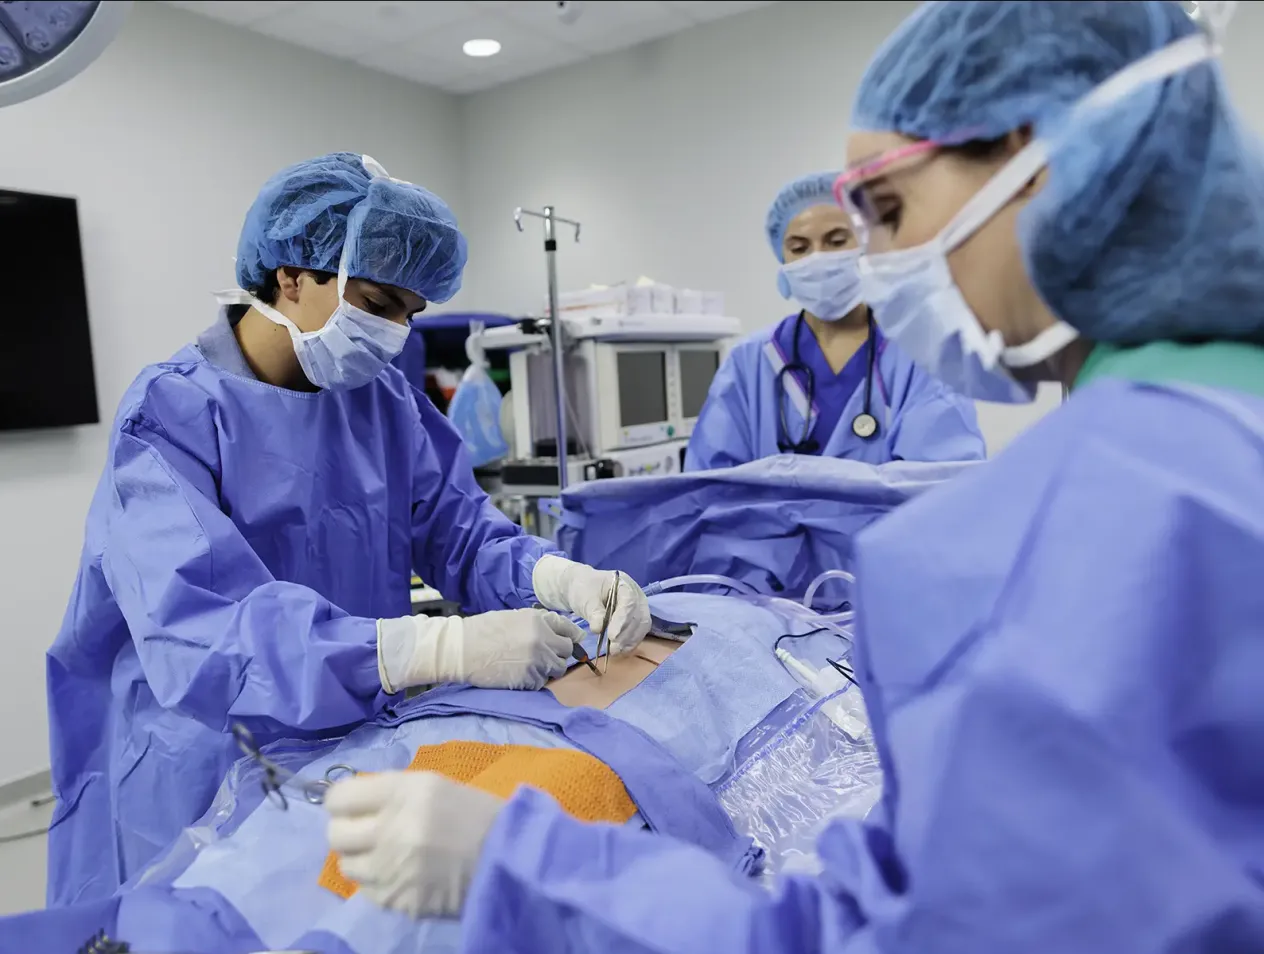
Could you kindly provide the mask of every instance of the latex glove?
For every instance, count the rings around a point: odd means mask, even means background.
[[[360,891],[378,905],[418,918],[459,916],[484,842],[505,802],[496,796],[429,772],[393,772],[349,778],[334,785],[326,794],[324,805],[331,817],[328,828],[329,847],[338,854],[341,873],[359,884]]]
[[[581,628],[556,613],[530,609],[489,612],[466,618],[417,616],[378,620],[378,672],[384,690],[391,694],[407,688],[445,682],[458,682],[478,687],[536,690],[564,672],[577,644],[585,637]]]
[[[533,571],[532,583],[538,600],[548,608],[578,615],[587,621],[593,633],[599,633],[605,624],[605,608],[606,598],[615,579],[614,571],[603,571],[553,555],[545,555],[539,559]],[[615,654],[631,652],[651,630],[651,616],[647,598],[639,586],[628,575],[620,573],[618,599],[607,631]]]

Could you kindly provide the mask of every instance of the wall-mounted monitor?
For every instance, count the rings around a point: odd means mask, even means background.
[[[62,427],[99,422],[76,199],[0,190],[0,391],[0,431]]]

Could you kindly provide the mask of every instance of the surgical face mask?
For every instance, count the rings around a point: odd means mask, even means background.
[[[252,298],[250,302],[257,311],[288,330],[303,373],[314,386],[327,390],[349,390],[360,387],[375,379],[402,350],[410,330],[406,324],[399,324],[364,311],[346,302],[345,295],[346,278],[345,247],[338,275],[339,304],[324,326],[317,331],[303,332],[290,319],[273,307]]]
[[[860,250],[852,250],[819,252],[782,265],[779,272],[778,286],[783,297],[794,299],[809,313],[825,321],[834,321],[843,318],[864,300],[858,270]]]
[[[1009,403],[1029,402],[1034,398],[1035,385],[1016,382],[1009,369],[1032,367],[1049,359],[1077,338],[1079,332],[1061,320],[1021,346],[1007,347],[998,331],[985,332],[957,287],[948,268],[947,255],[960,246],[1016,196],[1049,161],[1050,141],[1038,139],[1026,146],[974,195],[933,240],[911,249],[866,255],[860,268],[864,296],[883,332],[918,364],[962,394],[979,399]],[[1216,47],[1204,37],[1194,35],[1130,64],[1091,91],[1073,107],[1067,128],[1073,135],[1075,114],[1107,107],[1147,83],[1167,78],[1215,55]]]
[[[912,249],[867,255],[861,267],[863,294],[885,336],[903,350],[914,362],[964,396],[1000,403],[1026,403],[1035,399],[1035,383],[1018,383],[1009,369],[1033,366],[1048,359],[1078,337],[1078,332],[1065,322],[1058,322],[1021,347],[1007,348],[999,331],[985,332],[952,278],[946,258],[1022,189],[1031,176],[1019,179],[1009,175],[1013,160],[975,195],[936,238]]]

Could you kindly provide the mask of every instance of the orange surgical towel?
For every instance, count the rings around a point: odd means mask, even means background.
[[[433,772],[504,798],[509,798],[520,785],[527,785],[551,795],[567,813],[582,821],[624,824],[636,813],[636,807],[616,773],[601,761],[586,753],[569,749],[551,749],[518,745],[497,745],[480,742],[454,741],[420,747],[407,770]],[[357,889],[356,884],[341,874],[336,854],[330,852],[317,883],[343,898],[350,898]]]

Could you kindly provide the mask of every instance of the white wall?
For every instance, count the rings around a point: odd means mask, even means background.
[[[232,261],[244,212],[265,178],[287,163],[336,149],[366,150],[392,171],[452,199],[459,215],[461,183],[458,102],[449,96],[241,32],[156,3],[138,3],[118,41],[88,71],[64,87],[27,104],[0,109],[0,187],[78,196],[99,401],[107,422],[130,380],[143,365],[170,355],[214,320],[214,306],[208,291],[232,284]],[[0,437],[0,624],[4,649],[0,678],[0,783],[48,767],[43,656],[60,623],[75,572],[88,502],[105,458],[107,425]],[[56,355],[47,355],[48,373],[56,374]],[[11,316],[6,320],[37,320],[37,316]]]
[[[681,33],[653,43],[470,96],[464,99],[467,213],[461,222],[471,236],[472,255],[466,282],[468,302],[494,310],[537,309],[544,298],[545,276],[538,226],[519,236],[510,221],[513,207],[553,204],[560,214],[583,221],[582,243],[560,241],[559,280],[563,288],[650,276],[670,284],[723,290],[731,313],[750,331],[776,321],[792,309],[775,289],[776,264],[761,229],[768,206],[782,184],[806,172],[842,166],[848,115],[857,84],[874,49],[916,4],[878,0],[874,2],[787,2]],[[1057,387],[1044,390],[1035,409],[980,405],[980,421],[993,453],[1059,400]]]

